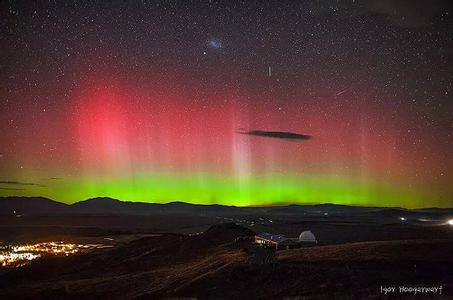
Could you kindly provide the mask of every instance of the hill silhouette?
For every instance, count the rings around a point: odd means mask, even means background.
[[[382,207],[352,206],[336,204],[294,205],[261,207],[245,207],[227,206],[216,204],[194,204],[182,202],[159,203],[137,202],[123,201],[107,197],[101,197],[89,199],[77,202],[71,205],[66,204],[42,197],[0,197],[0,215],[24,214],[31,215],[56,215],[60,214],[101,215],[142,215],[165,214],[183,214],[208,215],[216,214],[223,215],[228,214],[233,215],[255,214],[302,215],[312,216],[333,215],[355,215],[398,216],[404,214],[417,216],[442,215],[451,214],[453,209],[444,208],[407,209],[395,207],[390,208]]]

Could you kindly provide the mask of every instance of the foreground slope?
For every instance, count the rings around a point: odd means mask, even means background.
[[[212,227],[202,234],[193,236],[167,235],[146,238],[132,242],[122,247],[108,251],[57,259],[49,259],[5,275],[0,279],[0,298],[20,298],[97,299],[101,298],[115,299],[153,299],[157,297],[242,298],[271,298],[284,296],[329,297],[356,295],[369,297],[380,295],[380,286],[390,284],[443,284],[445,290],[452,289],[453,240],[371,242],[312,247],[277,252],[274,263],[263,265],[252,264],[250,258],[253,248],[250,240],[241,237],[253,236],[253,232],[236,224],[221,224]]]

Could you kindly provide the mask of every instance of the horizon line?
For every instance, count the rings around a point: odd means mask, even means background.
[[[81,200],[75,201],[71,203],[67,203],[47,197],[43,196],[0,196],[0,199],[5,198],[42,198],[69,206],[82,202],[91,200],[104,198],[105,199],[109,199],[125,203],[133,203],[156,204],[160,204],[162,205],[174,203],[182,203],[192,205],[206,206],[215,205],[226,207],[249,208],[283,207],[292,206],[290,205],[301,206],[331,205],[353,207],[376,208],[398,209],[411,210],[434,209],[453,209],[453,207],[424,207],[410,208],[399,206],[383,206],[371,205],[369,206],[365,205],[347,204],[341,204],[330,202],[308,202],[304,203],[286,202],[280,202],[272,204],[256,205],[245,205],[243,206],[214,203],[198,203],[188,202],[180,200],[174,200],[166,202],[150,202],[139,200],[140,201],[128,200],[124,200],[107,196],[100,196],[88,198]]]

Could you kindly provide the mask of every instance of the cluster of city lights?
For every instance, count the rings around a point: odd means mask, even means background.
[[[418,218],[417,221],[422,222],[437,222],[437,224],[444,225],[446,225],[453,226],[453,218],[449,219],[445,220],[447,221],[441,220],[430,219],[424,218]],[[402,217],[402,216],[398,218],[401,222],[405,222],[409,220],[408,219],[407,217]]]
[[[91,244],[83,245],[79,244],[67,243],[62,241],[58,242],[45,242],[33,244],[15,245],[0,246],[0,265],[4,267],[17,267],[25,265],[38,258],[47,255],[61,255],[68,256],[85,250],[98,249],[108,247],[112,247],[99,244]]]
[[[33,244],[20,245],[12,246],[11,248],[13,252],[33,252],[42,253],[57,254],[55,255],[62,254],[68,255],[78,252],[78,245],[69,243],[59,242],[45,242],[41,243]]]
[[[19,253],[9,252],[11,253],[6,253],[0,254],[0,262],[3,267],[12,266],[16,266],[16,267],[24,265],[28,262],[40,257],[41,255],[42,254],[24,253]]]

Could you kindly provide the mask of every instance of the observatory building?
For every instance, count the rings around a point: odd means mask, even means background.
[[[262,246],[269,247],[275,247],[275,249],[289,249],[292,244],[294,244],[294,240],[287,237],[281,234],[262,233],[258,233],[260,234],[255,235],[255,243]]]
[[[255,243],[261,246],[270,248],[274,248],[277,250],[297,248],[299,247],[317,244],[317,240],[314,234],[310,231],[303,231],[298,238],[289,238],[282,234],[260,233],[255,236]]]
[[[308,229],[307,231],[303,231],[300,235],[298,241],[301,243],[312,243],[316,244],[317,242],[315,235],[310,231]]]

